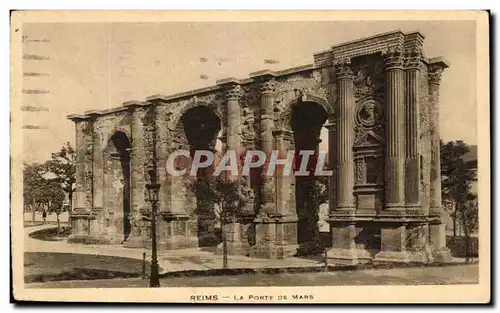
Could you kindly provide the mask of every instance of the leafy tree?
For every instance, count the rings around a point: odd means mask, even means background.
[[[441,141],[441,164],[442,186],[442,194],[443,198],[452,204],[453,209],[452,216],[454,219],[454,226],[458,220],[463,227],[465,236],[466,246],[466,262],[468,260],[471,242],[470,238],[471,232],[477,228],[478,215],[477,210],[477,196],[471,192],[471,183],[477,179],[477,160],[468,161],[464,160],[464,155],[470,151],[470,147],[462,141],[451,141],[444,144]],[[454,229],[454,236],[456,235]]]
[[[247,185],[246,181],[242,179],[229,179],[223,175],[216,176],[208,175],[201,175],[193,182],[188,185],[189,189],[193,191],[197,197],[197,201],[207,204],[213,204],[220,221],[223,232],[223,268],[228,268],[227,233],[227,225],[233,221],[247,203],[251,196],[251,190]]]
[[[74,149],[68,141],[62,147],[60,151],[51,154],[51,159],[46,162],[48,171],[53,173],[56,177],[55,180],[61,185],[62,189],[68,196],[69,203],[70,207],[70,211],[72,211],[72,203],[74,188],[76,177],[75,161],[76,155]]]
[[[466,244],[465,250],[465,254],[466,262],[473,262],[472,253],[472,246],[471,233],[477,230],[479,213],[478,208],[477,196],[469,193],[464,203],[459,204],[458,207],[457,212],[464,231],[465,244]]]
[[[52,212],[56,214],[58,236],[60,233],[60,215],[63,211],[63,206],[65,195],[62,187],[56,179],[48,179],[42,191],[43,197],[46,203],[49,212]]]
[[[62,213],[62,208],[65,194],[59,180],[48,175],[49,171],[48,161],[47,163],[41,164],[37,163],[24,165],[23,190],[23,194],[25,210],[31,210],[33,214],[33,221],[35,221],[35,217],[36,211],[45,210],[56,213],[59,222],[59,214]]]
[[[35,221],[36,210],[37,212],[41,209],[44,202],[43,199],[43,194],[42,190],[46,182],[42,175],[47,171],[44,164],[35,163],[31,164],[24,164],[23,177],[23,196],[25,211],[32,211],[32,220]]]

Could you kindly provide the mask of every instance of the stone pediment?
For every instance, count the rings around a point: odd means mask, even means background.
[[[376,134],[372,131],[366,131],[361,137],[355,141],[354,146],[356,148],[368,147],[372,147],[379,146],[383,144],[383,138]]]

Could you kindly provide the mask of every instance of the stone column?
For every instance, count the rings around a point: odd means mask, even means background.
[[[227,87],[226,94],[226,99],[227,103],[226,112],[227,123],[226,136],[227,143],[226,150],[235,150],[239,161],[239,155],[242,151],[241,150],[241,116],[240,99],[243,94],[243,92],[239,84],[232,84]]]
[[[73,197],[73,211],[70,216],[71,224],[74,228],[68,239],[69,242],[86,242],[89,235],[90,227],[85,227],[89,229],[84,229],[82,225],[88,225],[88,220],[91,215],[92,201],[92,181],[91,177],[92,173],[92,155],[88,155],[92,153],[92,143],[89,137],[92,131],[92,124],[89,116],[83,115],[71,115],[67,117],[75,123],[76,138],[75,143],[75,152],[76,156],[75,165],[75,191]]]
[[[158,212],[176,211],[180,208],[169,207],[169,177],[167,177],[166,166],[169,138],[169,133],[167,117],[165,113],[169,110],[166,108],[167,104],[163,103],[155,106],[155,119],[154,138],[155,146],[154,161],[157,172],[158,181],[161,185],[159,195]],[[149,179],[148,175],[145,176]]]
[[[90,125],[88,117],[84,116],[72,116],[68,117],[75,123],[76,138],[75,143],[75,152],[76,156],[75,165],[75,182],[74,203],[73,208],[76,210],[87,210],[91,207],[88,202],[85,188],[86,184],[86,134]]]
[[[223,145],[222,150],[224,153],[229,150],[235,151],[239,163],[242,150],[241,145],[241,114],[240,99],[243,93],[238,81],[233,79],[227,79],[216,82],[225,90],[226,106],[226,110],[225,114],[227,126],[224,132],[225,136],[221,140],[226,142]],[[248,241],[244,241],[241,231],[241,222],[238,215],[233,220],[224,226],[223,231],[226,234],[228,254],[231,255],[245,255],[249,253],[250,247]],[[220,243],[217,247],[217,254],[223,254],[223,243]],[[229,179],[233,180],[237,178],[233,176],[229,172],[223,173]],[[241,171],[240,163],[238,165],[238,171]]]
[[[131,146],[130,157],[131,171],[130,175],[131,179],[131,214],[130,218],[131,226],[131,232],[124,245],[127,247],[144,247],[147,239],[141,236],[142,230],[142,216],[141,211],[148,207],[145,191],[145,186],[147,182],[147,170],[144,165],[146,158],[146,149],[144,120],[147,109],[143,107],[141,103],[134,102],[124,104],[130,108],[131,120]]]
[[[85,112],[90,118],[92,126],[92,131],[89,138],[92,142],[92,189],[92,212],[95,218],[90,221],[92,240],[97,243],[108,243],[105,233],[106,232],[105,223],[105,215],[103,210],[104,204],[104,159],[101,140],[101,135],[98,131],[98,117],[101,115],[96,111]]]
[[[408,253],[406,249],[407,241],[407,224],[401,219],[406,215],[405,202],[405,151],[406,147],[405,132],[406,119],[405,112],[405,79],[403,67],[403,53],[398,47],[389,51],[384,55],[386,67],[386,107],[385,116],[386,120],[385,177],[385,207],[379,214],[379,218],[387,220],[381,230],[381,251],[375,255],[374,261],[379,262],[401,262],[405,263],[410,261]]]
[[[419,94],[420,68],[422,57],[420,49],[415,49],[407,52],[406,57],[405,71],[406,75],[406,123],[406,156],[405,199],[407,212],[413,215],[424,215],[421,209],[420,196],[420,153],[419,149],[420,145],[420,111]]]
[[[354,185],[354,158],[353,151],[355,102],[354,97],[353,72],[350,66],[350,60],[343,60],[336,63],[337,95],[336,112],[337,110],[336,137],[335,162],[336,162],[336,211],[351,212],[355,210],[353,191]]]
[[[335,187],[336,191],[335,198],[335,206],[334,210],[330,212],[330,226],[332,237],[332,249],[328,251],[328,259],[336,264],[342,264],[353,265],[358,263],[358,259],[355,242],[356,232],[354,217],[355,213],[355,208],[353,191],[354,185],[354,158],[353,151],[355,107],[353,77],[353,72],[350,65],[350,59],[338,60],[335,65],[337,93],[336,112],[336,133],[334,157],[335,165]],[[332,129],[329,134],[334,135]]]
[[[273,148],[274,138],[272,133],[274,129],[274,111],[275,89],[275,83],[274,79],[268,77],[261,85],[260,91],[261,105],[260,137],[261,141],[261,149],[267,155],[266,163],[268,162]],[[272,177],[266,176],[267,168],[263,166],[262,179],[262,184],[261,211],[271,215],[275,213],[276,206],[275,205],[275,186]]]
[[[429,232],[430,244],[435,262],[451,262],[451,256],[450,251],[446,246],[446,242],[445,225],[442,221],[443,209],[441,195],[441,180],[440,157],[439,111],[439,91],[441,79],[441,75],[445,68],[449,67],[446,61],[439,59],[430,61],[428,67],[429,99],[429,126],[431,142],[431,158],[430,175],[431,179],[430,184],[430,208],[429,216],[430,220],[429,227]]]
[[[405,119],[404,101],[405,81],[403,67],[403,52],[397,49],[395,49],[385,54],[386,70],[386,133],[385,186],[385,210],[397,215],[403,215],[405,212],[405,195],[404,191],[405,175],[404,171],[405,153]]]

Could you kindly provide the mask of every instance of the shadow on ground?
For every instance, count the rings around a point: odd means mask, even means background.
[[[129,278],[142,276],[143,263],[142,260],[121,257],[83,254],[61,253],[33,252],[24,252],[24,265],[25,273],[24,277],[25,283],[42,282],[72,280],[88,280],[118,278]],[[150,273],[149,262],[146,262],[145,273]]]
[[[57,227],[52,228],[44,229],[30,233],[29,236],[34,239],[45,241],[62,241],[67,239],[70,234],[71,227],[67,226],[61,226],[58,234]]]

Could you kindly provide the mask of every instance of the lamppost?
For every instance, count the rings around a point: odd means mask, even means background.
[[[150,287],[160,287],[157,254],[156,229],[156,224],[157,204],[159,200],[159,191],[160,185],[157,181],[156,171],[152,169],[148,172],[149,174],[151,183],[146,184],[149,200],[151,204],[151,221],[152,243],[152,259],[151,264]]]

